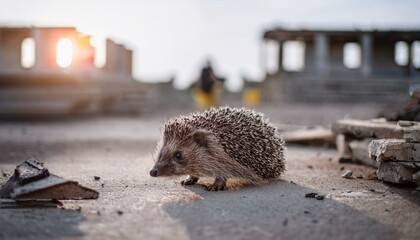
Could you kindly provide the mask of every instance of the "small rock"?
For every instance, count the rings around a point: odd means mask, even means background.
[[[101,212],[99,211],[97,211],[97,215],[101,215]]]
[[[307,198],[315,198],[317,195],[317,193],[308,193],[304,196]]]
[[[346,190],[346,193],[351,193],[353,191],[349,190]]]
[[[120,210],[118,210],[117,213],[118,215],[122,215],[124,212]]]
[[[305,210],[304,213],[306,214],[310,214],[310,212]]]
[[[326,195],[317,195],[314,197],[318,200],[324,200],[325,196]]]
[[[385,209],[385,212],[390,212],[390,210],[389,209]]]
[[[409,127],[414,125],[415,124],[409,121],[404,121],[400,120],[399,122],[398,120],[398,125],[401,127]]]
[[[297,184],[293,181],[290,181],[290,183],[295,184]]]
[[[313,166],[312,165],[308,165],[307,168],[309,169],[313,169]]]
[[[95,181],[100,180],[100,177],[98,176],[94,176],[94,180],[97,180]]]
[[[102,189],[104,187],[104,183],[102,183],[101,185]]]
[[[347,170],[343,175],[342,173],[342,177],[348,179],[352,179],[352,174],[354,173],[350,170]]]
[[[340,171],[342,171],[346,168],[342,167],[341,166]]]
[[[336,188],[332,188],[331,190],[336,190]]]
[[[283,222],[283,226],[287,226],[288,222],[288,221],[287,217]]]
[[[373,189],[370,189],[371,192],[375,192],[377,190]]]

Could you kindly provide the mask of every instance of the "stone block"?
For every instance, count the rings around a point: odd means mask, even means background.
[[[377,171],[378,179],[389,182],[396,183],[409,183],[414,182],[413,175],[417,174],[420,170],[420,163],[395,162],[381,162]]]
[[[348,119],[344,119],[336,122],[332,125],[332,130],[337,134],[342,134],[359,139],[368,138],[391,138],[402,139],[404,135],[403,130],[398,126],[396,122],[389,122],[384,119],[360,120]]]
[[[372,160],[379,162],[391,161],[406,162],[420,162],[420,143],[411,143],[407,142],[403,139],[380,139],[378,140],[373,140],[369,147],[369,155]]]
[[[398,124],[401,129],[402,129],[403,133],[403,138],[407,141],[405,142],[410,142],[414,143],[416,142],[420,142],[420,123],[411,121],[399,121]]]
[[[362,163],[366,165],[378,168],[379,164],[374,160],[370,159],[369,148],[370,144],[373,139],[369,138],[360,141],[356,140],[350,142],[349,145],[351,153],[351,157],[353,161]]]

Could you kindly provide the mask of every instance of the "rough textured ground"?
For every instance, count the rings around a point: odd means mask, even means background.
[[[412,188],[386,184],[376,180],[352,179],[340,178],[344,170],[351,169],[356,176],[368,174],[372,169],[359,165],[339,164],[336,159],[336,152],[332,149],[296,146],[288,146],[287,157],[287,172],[280,181],[259,187],[251,186],[223,192],[207,192],[202,185],[184,187],[179,184],[180,178],[150,178],[148,172],[153,163],[151,155],[159,132],[159,126],[165,118],[183,112],[178,109],[170,109],[161,114],[156,113],[138,117],[103,117],[64,119],[58,121],[20,122],[9,121],[0,123],[0,169],[6,173],[12,173],[14,167],[29,155],[37,155],[53,173],[75,180],[100,192],[98,200],[64,201],[64,208],[32,208],[10,209],[0,208],[0,239],[181,239],[417,239],[420,234],[420,194]],[[347,116],[366,118],[372,117],[376,111],[372,106],[309,106],[299,105],[282,107],[266,106],[259,108],[275,122],[294,124],[328,124],[337,119]],[[304,197],[310,192],[322,193],[328,195],[323,201]],[[6,181],[7,177],[0,175],[0,184]],[[99,181],[94,181],[94,176],[101,176]]]

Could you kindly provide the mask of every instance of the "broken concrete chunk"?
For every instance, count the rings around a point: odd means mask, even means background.
[[[413,182],[413,175],[420,171],[420,164],[413,163],[395,162],[381,162],[378,171],[377,170],[378,179],[389,182],[396,183],[408,183]]]
[[[380,162],[388,161],[409,162],[420,162],[420,143],[409,143],[402,139],[383,139],[379,140],[373,140],[369,147],[369,155],[371,159]]]
[[[420,171],[418,171],[418,172],[412,175],[412,178],[413,182],[420,186]]]
[[[404,133],[404,138],[406,141],[407,142],[420,142],[420,123],[411,121],[399,121],[398,124]]]
[[[344,120],[339,120],[332,125],[332,131],[338,134],[342,134],[356,138],[392,138],[403,139],[403,130],[394,122],[388,122],[384,119],[361,120],[343,119]]]
[[[353,177],[352,176],[353,172],[351,170],[347,170],[343,175],[342,173],[342,177],[348,179],[352,179]]]
[[[352,155],[351,157],[353,161],[363,163],[363,164],[377,168],[380,165],[376,161],[371,159],[369,153],[369,148],[370,144],[373,139],[369,138],[360,141],[356,140],[350,142],[349,145]]]
[[[406,121],[400,120],[399,122],[398,120],[398,125],[401,127],[410,127],[414,125],[415,123],[411,121]]]
[[[13,175],[2,187],[0,190],[0,197],[5,198],[10,198],[18,200],[29,199],[35,200],[44,199],[94,199],[98,198],[99,194],[98,192],[80,185],[75,181],[65,179],[49,173],[47,169],[42,166],[35,158],[29,158],[23,163],[17,166]]]
[[[24,184],[38,179],[41,179],[49,175],[48,169],[44,168],[42,164],[37,161],[35,157],[30,157],[21,164],[17,166],[15,170],[15,174],[16,174],[20,184]]]

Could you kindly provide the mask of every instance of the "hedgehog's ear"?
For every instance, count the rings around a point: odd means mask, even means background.
[[[200,130],[196,130],[191,134],[192,136],[192,138],[198,145],[203,146],[207,146],[208,138],[207,138],[209,133],[208,131]]]

